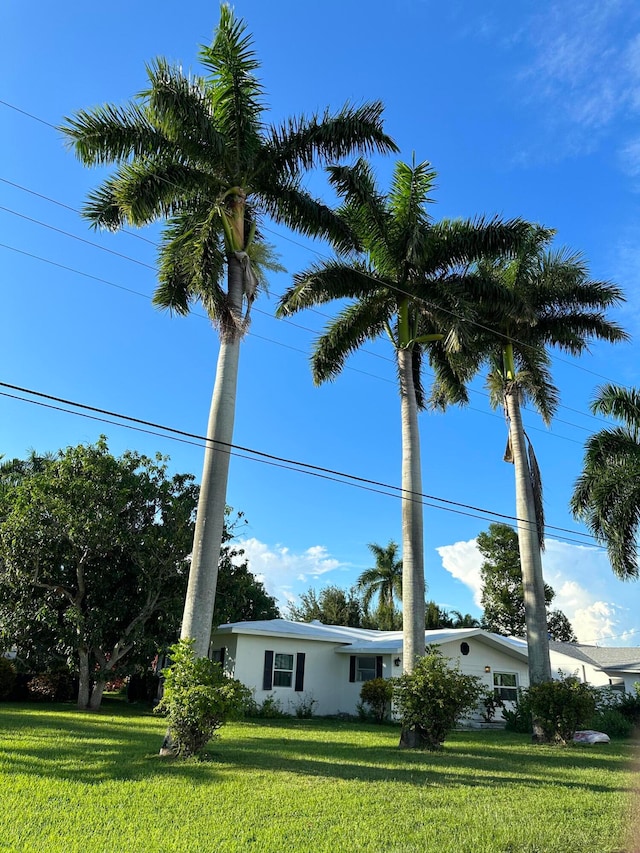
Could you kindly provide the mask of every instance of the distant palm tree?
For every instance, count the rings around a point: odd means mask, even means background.
[[[576,483],[571,502],[571,509],[576,518],[584,521],[597,540],[606,546],[613,571],[620,579],[635,579],[639,577],[638,556],[638,536],[640,529],[640,390],[608,384],[599,389],[591,407],[592,413],[616,418],[622,425],[596,432],[586,443],[583,471]]]
[[[434,222],[427,212],[436,175],[429,163],[397,163],[389,192],[385,195],[377,189],[370,166],[360,159],[353,167],[330,167],[330,179],[343,202],[342,217],[358,238],[366,259],[341,256],[317,265],[295,276],[295,284],[282,297],[277,313],[284,317],[300,310],[336,300],[350,300],[317,341],[312,357],[313,378],[316,384],[335,378],[341,372],[347,357],[368,341],[387,335],[393,347],[398,374],[401,408],[402,452],[403,665],[405,672],[412,672],[416,658],[424,655],[425,599],[423,508],[418,412],[426,406],[420,368],[427,357],[451,400],[466,399],[466,391],[449,365],[449,353],[468,332],[469,292],[479,290],[489,299],[494,283],[469,270],[470,264],[485,254],[493,256],[517,246],[527,227],[521,220],[502,222],[496,219]]]
[[[363,592],[363,605],[366,613],[369,608],[372,599],[377,596],[379,612],[387,617],[392,623],[396,607],[396,601],[400,602],[402,598],[402,560],[398,558],[399,545],[391,539],[387,546],[383,547],[375,543],[369,543],[368,547],[375,558],[375,566],[365,570],[359,577],[357,581],[357,588]]]
[[[535,225],[514,259],[481,263],[486,275],[493,273],[504,288],[506,311],[498,304],[479,306],[480,321],[470,346],[453,358],[459,358],[458,372],[470,378],[485,363],[489,364],[488,384],[491,406],[503,406],[508,422],[508,440],[504,460],[514,464],[518,537],[525,606],[530,682],[534,685],[551,679],[545,593],[541,556],[544,532],[541,478],[534,452],[523,427],[521,405],[529,400],[548,425],[558,405],[558,390],[552,382],[550,347],[575,356],[585,352],[591,340],[624,341],[628,337],[621,327],[606,317],[605,311],[623,301],[622,291],[611,283],[589,280],[587,265],[581,255],[562,250],[550,252],[547,248],[555,232]],[[436,387],[433,398],[435,406],[446,407],[446,394],[439,395]]]
[[[243,21],[237,20],[228,5],[222,5],[219,24],[212,44],[201,48],[199,56],[208,76],[189,75],[160,57],[148,67],[149,87],[126,106],[105,105],[67,119],[63,131],[81,161],[90,166],[116,163],[116,169],[90,197],[83,213],[96,226],[116,231],[127,224],[141,226],[160,219],[166,221],[159,257],[159,285],[153,303],[179,315],[187,315],[194,303],[201,302],[219,333],[220,345],[208,430],[189,581],[181,636],[194,638],[196,655],[208,654],[221,542],[223,533],[230,449],[233,435],[240,343],[248,327],[252,304],[263,281],[262,268],[276,269],[258,226],[266,216],[305,235],[329,237],[341,246],[350,245],[350,232],[342,220],[305,190],[302,181],[307,169],[359,152],[385,152],[398,150],[382,128],[380,102],[354,108],[347,105],[339,112],[292,119],[271,127],[263,121],[263,88],[255,73],[259,66]]]
[[[473,628],[480,627],[480,621],[468,613],[464,614],[456,610],[452,610],[451,613],[453,624],[452,628]]]

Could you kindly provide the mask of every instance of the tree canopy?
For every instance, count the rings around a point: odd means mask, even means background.
[[[507,636],[526,637],[526,622],[524,597],[518,540],[518,533],[507,524],[495,523],[490,525],[488,531],[480,533],[477,538],[478,549],[484,558],[481,568],[483,617],[482,627],[490,631]],[[575,642],[575,635],[568,619],[561,611],[556,610],[548,613],[547,620],[549,634],[552,639],[568,642]],[[554,588],[545,583],[544,587],[545,601],[547,610],[555,596]]]

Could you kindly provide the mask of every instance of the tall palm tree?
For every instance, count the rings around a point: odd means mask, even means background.
[[[610,384],[599,388],[591,407],[592,413],[616,418],[622,425],[599,431],[587,440],[582,473],[577,481],[571,501],[571,509],[576,518],[584,521],[597,540],[606,546],[613,571],[620,579],[635,579],[639,577],[638,556],[638,536],[640,528],[640,391],[634,387],[629,389]]]
[[[397,164],[389,193],[385,196],[377,189],[370,167],[361,159],[352,167],[330,167],[330,180],[343,201],[342,217],[358,236],[365,258],[339,256],[295,276],[294,285],[283,295],[277,312],[281,316],[337,299],[351,299],[316,342],[311,361],[315,384],[337,377],[349,355],[366,342],[386,333],[395,352],[401,400],[402,454],[403,667],[412,673],[416,657],[424,655],[425,595],[422,490],[418,412],[426,404],[420,373],[426,355],[452,400],[466,399],[466,392],[451,369],[447,354],[468,329],[459,319],[465,312],[465,297],[470,288],[495,290],[492,281],[468,271],[468,265],[483,253],[498,253],[516,245],[525,228],[521,220],[505,223],[495,220],[433,222],[427,212],[436,175],[429,163]]]
[[[396,611],[396,601],[402,601],[402,560],[398,558],[399,545],[391,539],[387,546],[383,547],[375,543],[369,543],[368,547],[375,559],[375,566],[368,568],[358,577],[357,584],[358,589],[363,592],[363,605],[366,613],[373,598],[378,597],[378,611],[389,623],[392,628]]]
[[[201,48],[199,58],[208,76],[187,75],[160,57],[147,68],[149,87],[123,108],[108,104],[66,119],[62,130],[82,163],[89,165],[115,164],[115,171],[89,197],[83,213],[94,226],[116,231],[126,224],[141,226],[157,220],[165,221],[159,256],[159,284],[153,299],[157,306],[185,316],[199,300],[219,333],[220,346],[210,415],[189,582],[181,636],[194,638],[196,655],[208,654],[220,545],[223,531],[230,447],[232,442],[240,342],[246,331],[253,302],[262,280],[262,267],[274,268],[258,227],[265,215],[306,235],[330,237],[341,245],[349,243],[349,231],[330,209],[305,191],[301,181],[306,170],[356,152],[386,152],[398,149],[382,129],[381,103],[343,107],[339,112],[292,119],[276,127],[263,123],[263,89],[255,73],[259,66],[243,21],[235,18],[229,6],[223,4],[213,44]]]
[[[469,378],[484,364],[489,363],[488,384],[491,406],[503,407],[508,423],[508,439],[504,460],[513,464],[515,473],[517,530],[523,584],[530,682],[537,684],[551,679],[544,580],[542,570],[541,551],[544,546],[544,526],[541,477],[535,455],[523,427],[521,406],[529,401],[546,423],[550,423],[559,401],[558,390],[552,381],[550,349],[555,348],[574,356],[582,354],[594,338],[613,342],[627,340],[627,334],[605,315],[606,310],[624,301],[622,292],[616,285],[589,279],[588,268],[582,256],[565,250],[548,250],[554,231],[536,226],[531,229],[515,259],[480,263],[486,274],[493,273],[502,284],[510,306],[509,312],[503,312],[498,305],[479,305],[480,321],[470,348],[453,356],[460,360],[458,370]],[[432,400],[436,406],[443,406],[445,398],[436,387]]]

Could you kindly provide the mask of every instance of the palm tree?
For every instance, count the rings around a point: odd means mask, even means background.
[[[584,521],[597,540],[606,546],[613,571],[620,579],[635,579],[639,577],[638,558],[638,536],[640,525],[640,391],[609,384],[599,388],[591,407],[592,413],[616,418],[622,425],[596,432],[586,443],[583,471],[576,483],[571,502],[571,509],[576,518]]]
[[[368,547],[375,559],[375,566],[367,569],[359,576],[357,583],[358,589],[363,592],[363,606],[367,613],[372,599],[377,596],[378,600],[378,612],[392,630],[396,611],[396,601],[402,601],[402,560],[398,558],[399,545],[391,539],[387,546],[383,547],[375,543],[369,543]]]
[[[494,289],[492,282],[468,271],[468,264],[483,253],[498,253],[514,246],[525,229],[521,220],[505,223],[494,220],[432,222],[427,212],[435,175],[429,163],[397,164],[388,196],[378,192],[370,167],[361,159],[352,167],[330,167],[330,180],[344,203],[340,214],[358,237],[366,259],[339,256],[295,276],[295,284],[283,295],[277,313],[281,316],[337,299],[351,300],[316,342],[311,360],[315,384],[337,377],[349,355],[365,343],[387,333],[396,357],[401,399],[402,451],[403,671],[412,672],[416,657],[424,655],[425,597],[422,491],[418,413],[426,405],[421,379],[421,365],[426,354],[452,400],[466,399],[466,392],[449,366],[448,352],[468,330],[458,317],[465,312],[465,296],[471,287]]]
[[[590,280],[583,256],[565,250],[547,250],[554,231],[536,226],[532,228],[516,259],[484,262],[480,265],[488,276],[492,272],[503,285],[510,307],[506,313],[497,306],[479,306],[481,317],[471,348],[453,357],[459,359],[458,370],[469,378],[485,363],[489,363],[488,385],[492,407],[503,406],[509,426],[505,461],[513,463],[515,472],[517,528],[524,597],[530,683],[537,684],[551,679],[544,584],[541,558],[544,530],[541,478],[534,452],[523,428],[521,406],[529,401],[549,425],[558,404],[558,390],[552,382],[550,348],[554,347],[573,356],[583,353],[593,338],[612,342],[626,340],[628,335],[616,324],[605,317],[605,310],[623,301],[622,290],[610,283]],[[435,388],[432,403],[443,408],[445,396]]]
[[[347,104],[338,113],[300,117],[272,127],[263,124],[263,89],[255,73],[259,67],[244,22],[235,18],[229,6],[223,4],[213,44],[201,48],[199,58],[208,76],[187,75],[160,57],[148,67],[149,87],[124,107],[106,105],[68,117],[62,130],[81,161],[89,166],[115,163],[115,171],[89,197],[83,213],[94,226],[116,231],[126,224],[141,226],[157,220],[165,221],[159,256],[159,284],[153,299],[157,306],[185,316],[199,300],[219,333],[220,345],[210,416],[188,589],[181,636],[194,638],[196,655],[208,654],[220,545],[223,531],[230,447],[232,442],[240,343],[248,325],[251,307],[262,280],[262,268],[275,268],[258,226],[265,215],[308,236],[322,235],[347,245],[350,232],[329,208],[307,193],[301,184],[304,171],[355,152],[386,152],[398,149],[382,129],[380,102],[355,108]]]

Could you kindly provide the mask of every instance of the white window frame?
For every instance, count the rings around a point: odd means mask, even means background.
[[[375,655],[356,655],[355,681],[361,683],[376,678],[377,666]],[[360,661],[365,661],[363,660],[373,661],[373,667],[365,667],[361,666]]]
[[[273,687],[293,688],[294,684],[294,678],[295,656],[294,654],[274,652],[273,677],[272,683]],[[283,665],[289,661],[282,660],[286,658],[291,660],[291,667]]]
[[[519,677],[517,672],[513,672],[493,671],[493,686],[495,696],[503,701],[508,701],[512,702],[517,700],[519,684]],[[503,684],[502,679],[506,676],[514,681],[514,684]]]

